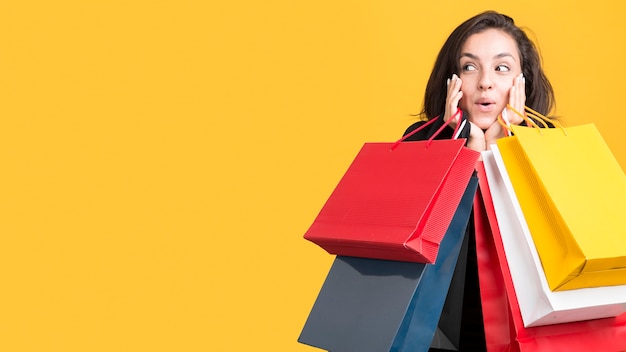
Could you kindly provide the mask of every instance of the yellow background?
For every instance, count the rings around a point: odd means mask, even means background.
[[[0,7],[0,253],[0,351],[317,351],[296,341],[332,261],[332,256],[301,238],[361,145],[367,141],[395,141],[421,106],[426,80],[441,44],[457,24],[482,10],[493,9],[512,15],[518,24],[531,28],[538,40],[548,75],[556,89],[558,110],[567,125],[595,122],[624,169],[626,158],[623,137],[626,126],[624,115],[626,28],[618,1],[600,0],[577,3],[562,1],[346,1],[249,1],[4,1]]]

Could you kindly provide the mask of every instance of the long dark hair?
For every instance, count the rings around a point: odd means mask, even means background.
[[[469,36],[492,28],[500,30],[510,35],[517,44],[520,55],[522,72],[525,78],[526,105],[546,116],[555,108],[555,102],[553,88],[545,75],[541,66],[541,60],[536,47],[523,30],[516,26],[513,19],[508,16],[492,11],[487,11],[470,18],[457,27],[448,38],[441,49],[436,60],[425,91],[424,106],[420,115],[428,119],[432,119],[445,111],[445,106],[447,93],[446,82],[454,73],[459,74],[460,70],[460,57],[462,47]]]

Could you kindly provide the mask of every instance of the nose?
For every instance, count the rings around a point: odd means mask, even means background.
[[[493,88],[493,82],[494,82],[491,76],[490,72],[483,71],[480,77],[480,79],[478,83],[479,85],[479,89],[484,90],[488,90]]]

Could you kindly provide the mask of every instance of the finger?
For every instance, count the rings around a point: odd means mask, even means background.
[[[462,97],[463,93],[459,91],[459,92],[452,97],[450,103],[446,109],[446,111],[444,121],[448,121],[451,119],[453,119],[450,123],[452,127],[456,127],[456,124],[459,120],[460,115],[458,113],[457,115],[458,109],[458,105],[459,101]]]
[[[463,92],[461,91],[459,91],[452,97],[450,106],[451,108],[451,112],[454,113],[457,111],[459,102],[463,96]]]
[[[509,103],[508,103],[510,107],[518,111],[519,111],[518,103],[518,99],[516,95],[516,86],[514,81],[514,85],[511,88],[509,92]],[[521,120],[521,117],[514,111],[508,108],[504,110],[508,110],[507,116],[509,123],[514,124],[519,124]]]
[[[518,112],[521,107],[519,106],[520,100],[520,91],[521,75],[518,75],[515,80],[514,85],[513,104],[513,106],[518,110]]]
[[[456,112],[458,108],[458,103],[462,96],[462,92],[460,90],[462,82],[460,78],[454,73],[451,78],[447,80],[447,84],[448,88],[446,100],[446,111],[444,117],[444,121],[448,121]]]
[[[455,74],[453,74],[453,75],[447,82],[448,90],[447,92],[449,97],[455,94],[460,88],[461,81],[459,77]]]
[[[510,96],[510,105],[514,108],[519,111],[519,95],[518,91],[519,91],[520,76],[519,75],[515,77],[511,91]]]
[[[520,102],[519,100],[520,108],[523,109],[526,104],[526,76],[525,78],[523,73],[522,75],[522,79],[520,81],[520,86],[518,91]]]
[[[516,101],[514,106],[521,112],[524,108],[525,98],[525,87],[523,74],[520,74],[517,79],[516,86]]]
[[[518,79],[516,90],[516,108],[523,114],[525,114],[525,80],[523,74],[520,74],[519,78]],[[523,119],[521,117],[519,123],[521,123]]]
[[[450,112],[453,114],[455,113],[458,107],[458,103],[462,96],[461,85],[462,85],[462,81],[455,73],[452,77],[451,86],[452,86],[449,95],[450,98],[448,107],[450,108]]]
[[[519,113],[524,114],[525,94],[525,89],[523,79],[523,75],[521,74],[514,79],[514,83],[510,91],[509,98],[509,103],[513,109],[517,110],[517,114],[515,111],[510,111],[511,113],[509,116],[510,122],[514,124],[520,124],[523,120]]]

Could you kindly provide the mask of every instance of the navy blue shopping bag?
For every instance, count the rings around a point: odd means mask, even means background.
[[[334,352],[428,351],[429,347],[445,348],[453,344],[446,336],[445,328],[437,330],[459,256],[467,250],[467,239],[466,232],[478,181],[476,177],[472,177],[442,241],[435,263],[429,264],[341,256],[337,256],[315,302],[298,340],[299,342]]]

